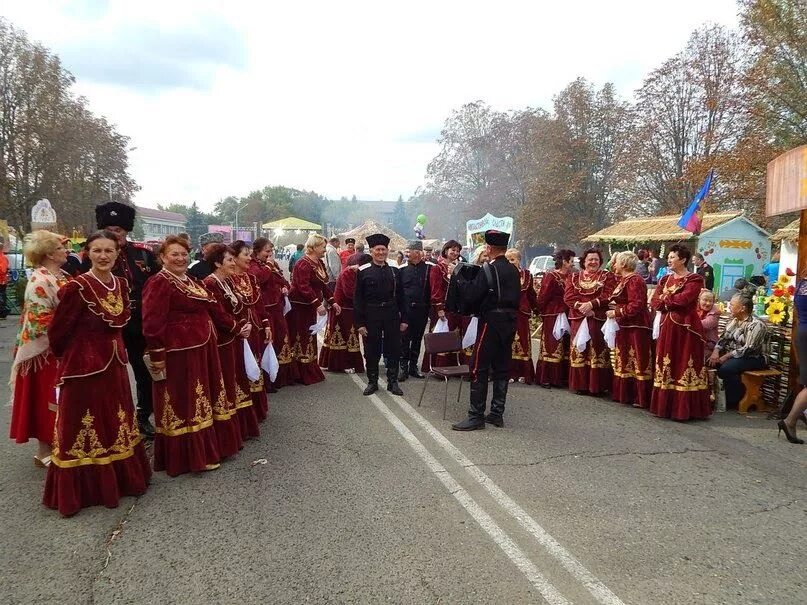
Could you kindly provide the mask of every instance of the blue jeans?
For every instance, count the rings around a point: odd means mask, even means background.
[[[727,407],[736,407],[744,394],[744,388],[741,381],[741,374],[746,371],[757,370],[765,368],[767,364],[764,357],[744,357],[740,358],[730,358],[718,367],[717,374],[723,381],[726,395],[726,401]]]

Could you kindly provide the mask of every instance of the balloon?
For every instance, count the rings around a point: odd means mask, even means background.
[[[425,225],[426,221],[426,216],[423,214],[417,215],[416,222],[422,225]]]

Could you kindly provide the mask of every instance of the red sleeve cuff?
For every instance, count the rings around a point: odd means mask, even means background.
[[[152,362],[164,362],[166,359],[166,351],[164,347],[159,349],[155,349],[147,351]]]

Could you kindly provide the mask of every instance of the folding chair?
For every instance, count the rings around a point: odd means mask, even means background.
[[[445,383],[445,389],[443,413],[444,421],[446,417],[449,377],[460,377],[457,399],[458,403],[460,401],[463,377],[470,376],[470,369],[468,365],[461,365],[446,367],[434,367],[434,356],[440,353],[454,353],[459,365],[459,355],[462,350],[462,337],[459,330],[449,332],[439,333],[429,333],[424,335],[425,353],[429,358],[432,373],[443,378]],[[426,375],[426,377],[418,405],[420,408],[431,373]]]

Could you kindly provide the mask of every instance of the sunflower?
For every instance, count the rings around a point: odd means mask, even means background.
[[[784,318],[785,306],[783,302],[776,301],[768,305],[766,312],[772,324],[781,324]]]

